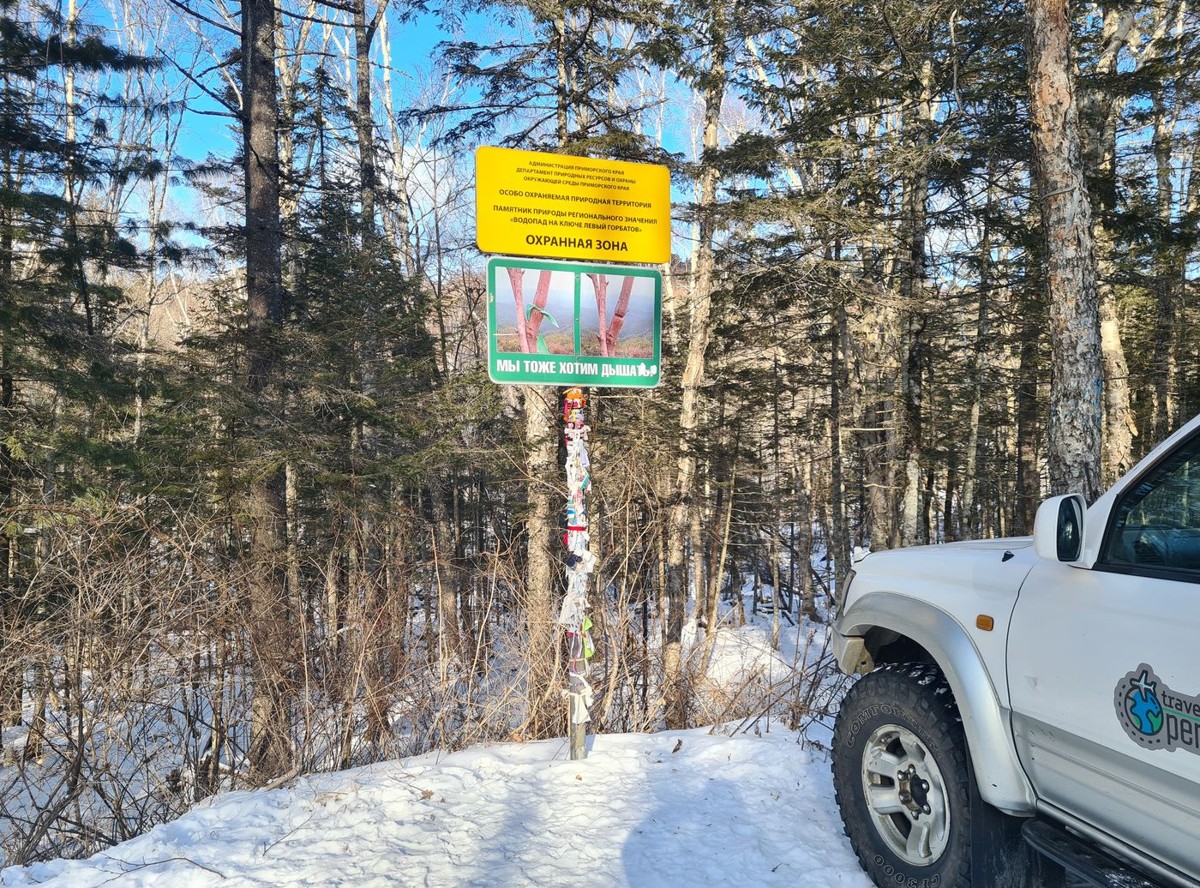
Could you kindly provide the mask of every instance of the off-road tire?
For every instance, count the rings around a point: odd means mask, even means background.
[[[876,885],[906,888],[969,888],[971,881],[971,813],[967,747],[952,693],[941,671],[928,663],[886,664],[858,681],[844,698],[836,723],[833,741],[833,771],[835,791],[847,834],[861,863]]]

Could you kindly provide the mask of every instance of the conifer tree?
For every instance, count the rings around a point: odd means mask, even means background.
[[[95,190],[118,179],[149,175],[156,171],[143,160],[123,161],[107,138],[106,114],[111,100],[82,83],[83,75],[113,74],[134,76],[154,64],[150,59],[124,52],[104,42],[97,32],[65,20],[52,5],[5,0],[0,3],[0,722],[9,723],[20,714],[20,679],[5,644],[8,632],[19,632],[17,592],[35,569],[33,547],[24,543],[18,528],[29,525],[21,507],[34,499],[48,506],[106,482],[102,474],[116,465],[116,452],[108,447],[106,417],[117,418],[129,402],[131,377],[121,344],[115,341],[116,313],[125,295],[104,278],[109,270],[137,267],[138,249],[111,217],[92,212],[87,205]],[[63,81],[75,82],[75,74],[82,78],[69,96]],[[82,107],[96,108],[95,116],[79,117]]]

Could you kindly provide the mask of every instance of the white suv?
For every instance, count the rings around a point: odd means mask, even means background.
[[[1089,508],[1078,495],[1055,497],[1041,505],[1032,537],[876,552],[857,563],[847,585],[833,636],[840,666],[863,675],[842,704],[833,740],[835,784],[848,834],[864,867],[879,885],[937,888],[1029,877],[997,875],[1018,865],[1014,834],[1064,866],[1069,879],[1097,885],[1200,885],[1200,416],[1169,438]]]

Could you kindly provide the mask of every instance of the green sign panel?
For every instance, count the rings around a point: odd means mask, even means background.
[[[490,379],[499,384],[540,384],[560,386],[607,386],[647,388],[657,386],[661,373],[661,272],[648,268],[496,257],[488,262],[488,362]]]

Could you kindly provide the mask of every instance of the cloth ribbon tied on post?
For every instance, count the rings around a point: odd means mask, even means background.
[[[568,496],[566,508],[566,529],[563,538],[566,549],[567,589],[557,621],[565,629],[569,648],[568,663],[569,685],[565,692],[570,700],[570,720],[572,725],[579,725],[591,720],[588,711],[594,695],[586,679],[587,661],[595,652],[590,635],[591,622],[586,614],[588,578],[597,561],[590,550],[585,493],[590,486],[589,461],[586,445],[589,430],[585,417],[586,398],[581,388],[571,388],[564,393],[563,410]]]

